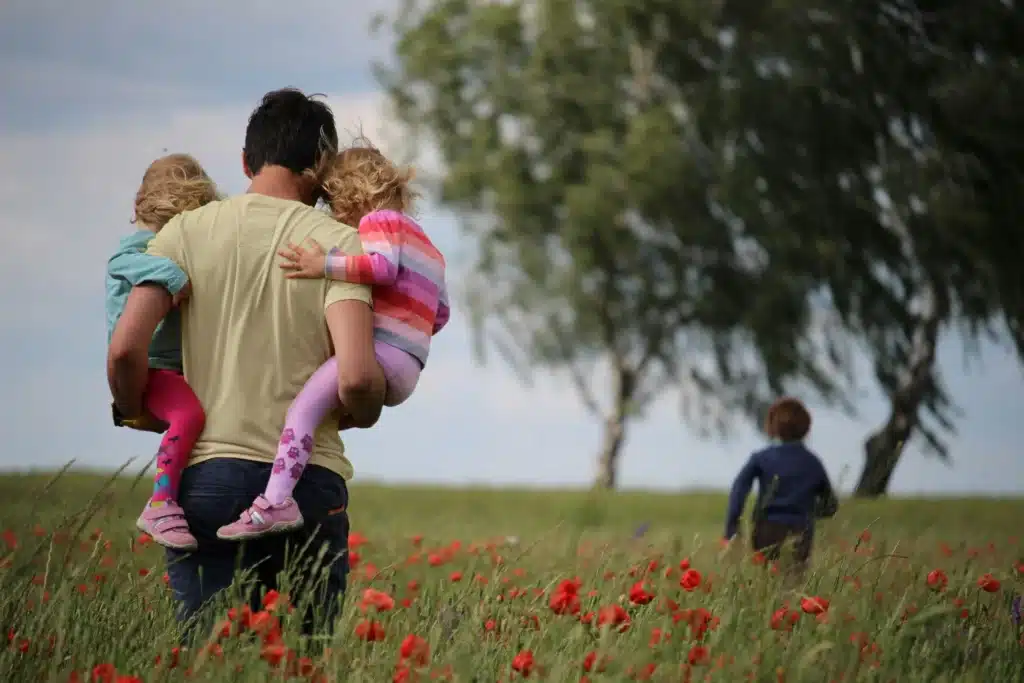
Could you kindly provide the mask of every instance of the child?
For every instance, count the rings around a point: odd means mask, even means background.
[[[769,408],[764,431],[776,442],[771,446],[753,454],[736,477],[730,496],[724,539],[728,542],[735,536],[746,498],[755,479],[759,482],[757,503],[753,518],[752,544],[755,550],[762,551],[772,559],[778,559],[781,544],[792,536],[796,541],[796,558],[798,565],[804,565],[809,558],[812,545],[814,518],[833,516],[838,504],[827,474],[820,459],[803,444],[811,425],[811,415],[800,401],[786,397],[778,400]]]
[[[324,174],[324,188],[335,219],[358,227],[366,254],[350,257],[333,250],[326,255],[319,244],[311,243],[309,250],[291,245],[280,253],[287,261],[281,264],[291,278],[326,278],[373,285],[375,351],[387,383],[385,405],[398,406],[411,396],[428,356],[431,338],[447,324],[450,314],[445,283],[445,263],[443,257],[409,213],[416,195],[408,185],[414,175],[410,169],[399,169],[376,149],[359,147],[338,154]],[[303,518],[291,494],[313,451],[315,427],[338,405],[336,360],[331,359],[315,372],[290,406],[267,489],[237,521],[218,529],[218,537],[228,540],[242,540],[301,527]]]
[[[180,550],[196,550],[196,540],[190,532],[182,510],[176,502],[180,477],[195,443],[204,427],[205,418],[203,408],[183,376],[180,340],[180,315],[174,307],[155,332],[149,351],[149,374],[145,397],[146,417],[126,419],[114,409],[114,425],[157,431],[150,416],[166,423],[167,428],[157,454],[153,493],[136,525],[162,546]],[[146,171],[135,199],[133,223],[140,229],[121,240],[117,251],[108,261],[106,284],[106,308],[108,343],[132,288],[148,282],[164,286],[174,298],[176,305],[187,293],[187,278],[179,267],[168,259],[147,255],[146,246],[155,235],[177,213],[198,208],[218,198],[215,185],[198,162],[187,154],[173,154],[154,161]]]

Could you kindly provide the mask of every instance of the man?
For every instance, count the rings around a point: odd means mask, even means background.
[[[293,495],[307,523],[302,530],[241,545],[216,539],[216,529],[237,519],[263,489],[269,475],[287,408],[314,370],[334,354],[338,359],[338,396],[354,427],[370,427],[379,419],[385,386],[374,356],[369,288],[336,281],[285,279],[274,258],[279,248],[311,238],[353,254],[362,253],[358,233],[313,208],[320,191],[309,175],[324,155],[337,153],[337,133],[329,107],[291,88],[268,93],[249,118],[242,157],[244,174],[252,180],[248,192],[175,217],[155,236],[146,252],[172,260],[187,275],[192,294],[182,310],[183,372],[207,413],[205,426],[180,483],[179,503],[199,547],[195,553],[167,550],[169,579],[183,619],[191,620],[211,597],[230,586],[239,569],[255,580],[250,598],[256,609],[262,589],[274,588],[287,563],[291,579],[288,590],[294,603],[306,609],[305,632],[330,630],[346,582],[348,521],[346,480],[353,474],[336,429],[339,414],[319,427],[314,454]],[[110,342],[107,374],[116,407],[125,417],[141,416],[147,373],[147,348],[154,330],[172,306],[171,295],[158,283],[134,287]]]

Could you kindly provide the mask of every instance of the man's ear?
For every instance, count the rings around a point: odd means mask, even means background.
[[[245,150],[243,149],[241,153],[242,166],[244,175],[250,180],[253,178],[253,174],[249,168],[245,158]]]

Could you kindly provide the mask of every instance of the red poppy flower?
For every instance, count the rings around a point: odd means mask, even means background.
[[[604,626],[613,626],[618,627],[620,631],[626,630],[629,626],[631,621],[628,613],[619,604],[612,604],[599,609],[597,615],[597,623],[599,627]]]
[[[529,677],[535,666],[534,656],[531,650],[524,650],[516,654],[512,661],[511,668],[525,678]]]
[[[945,572],[939,568],[931,571],[927,574],[926,581],[928,587],[937,592],[940,592],[945,589],[948,583],[948,578]]]
[[[385,632],[383,626],[376,621],[363,619],[355,626],[355,635],[359,638],[368,642],[379,641],[385,639]]]
[[[655,596],[646,590],[644,582],[640,581],[635,583],[630,589],[628,594],[628,598],[631,603],[638,605],[643,605],[648,604],[653,600]]]
[[[604,656],[599,656],[596,651],[590,651],[585,656],[582,663],[582,667],[585,672],[604,672],[610,659]]]
[[[429,660],[429,646],[426,640],[421,637],[414,634],[409,634],[403,640],[400,646],[399,651],[400,662],[404,662],[408,661],[417,666],[425,666]]]
[[[984,592],[993,593],[998,592],[1001,586],[1001,582],[989,573],[985,573],[977,580],[977,584]]]
[[[699,571],[692,569],[686,569],[683,573],[679,583],[684,590],[691,592],[701,585],[702,577]]]
[[[792,630],[793,626],[797,623],[800,617],[800,613],[783,607],[774,612],[770,620],[770,625],[773,630],[780,630],[787,631]]]
[[[830,603],[827,599],[819,597],[806,597],[801,599],[801,608],[805,613],[817,615],[825,613],[829,608]]]
[[[364,612],[373,606],[379,612],[389,611],[393,609],[395,605],[394,599],[386,593],[372,588],[368,588],[364,591],[360,605],[360,610]]]
[[[549,606],[552,611],[559,615],[570,614],[574,615],[579,613],[581,606],[581,602],[578,593],[581,583],[577,580],[563,580],[553,592],[549,601]]]

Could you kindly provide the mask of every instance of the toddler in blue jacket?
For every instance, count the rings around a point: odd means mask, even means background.
[[[773,445],[754,453],[737,475],[730,494],[724,538],[728,541],[736,535],[744,505],[755,480],[758,484],[757,502],[753,515],[752,547],[774,560],[779,557],[781,544],[791,538],[795,540],[795,558],[800,565],[805,564],[810,557],[815,518],[834,516],[838,503],[826,471],[819,457],[805,446],[803,442],[811,427],[811,415],[799,400],[785,396],[770,406],[765,423],[765,431],[774,441]]]

